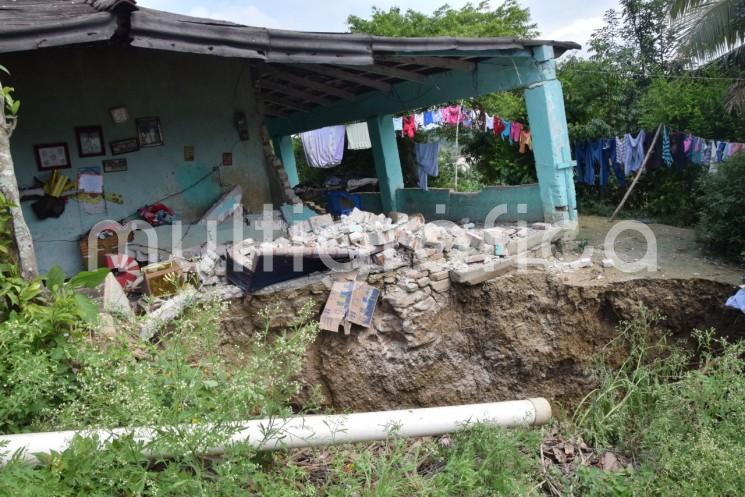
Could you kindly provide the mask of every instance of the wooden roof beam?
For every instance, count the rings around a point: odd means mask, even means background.
[[[473,62],[455,58],[432,56],[415,56],[381,55],[374,57],[376,61],[405,64],[409,64],[455,70],[463,70],[471,72],[475,70],[476,64]]]
[[[354,69],[365,72],[377,74],[399,79],[417,82],[421,82],[425,81],[426,77],[425,75],[412,71],[401,69],[397,67],[383,65],[381,64],[372,64],[374,65],[355,66]]]
[[[349,100],[354,99],[356,95],[353,93],[325,83],[320,82],[288,72],[287,66],[283,66],[283,70],[268,66],[263,69],[263,75],[273,76],[295,84],[314,89],[318,91],[344,99]]]
[[[320,96],[298,89],[271,81],[266,81],[260,79],[256,81],[256,86],[263,89],[272,90],[276,92],[295,97],[306,102],[310,102],[326,106],[331,104],[332,102]]]
[[[391,84],[360,74],[348,72],[338,67],[334,67],[325,65],[309,64],[298,64],[298,66],[305,70],[341,80],[350,82],[385,92],[390,92],[392,88]]]
[[[313,108],[310,106],[295,102],[273,95],[261,94],[260,98],[265,102],[269,103],[276,106],[280,106],[286,109],[290,110],[294,110],[304,112],[308,112]]]

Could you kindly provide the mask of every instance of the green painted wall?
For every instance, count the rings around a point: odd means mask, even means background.
[[[128,159],[128,171],[104,174],[105,191],[123,194],[125,205],[108,204],[104,215],[86,215],[78,201],[69,201],[61,218],[39,221],[29,207],[32,202],[23,202],[24,212],[34,239],[41,272],[58,263],[70,274],[82,268],[77,239],[103,218],[117,220],[131,215],[141,206],[186,188],[218,166],[218,172],[187,192],[164,201],[186,221],[197,218],[231,185],[242,184],[244,203],[249,209],[258,211],[264,203],[271,203],[269,183],[259,135],[259,123],[248,64],[242,60],[128,48],[98,47],[74,47],[3,56],[0,62],[12,72],[12,84],[22,102],[18,127],[11,141],[19,187],[30,186],[38,172],[33,153],[33,144],[67,142],[73,167],[60,172],[75,180],[78,168],[101,165],[103,159],[111,158],[108,141],[135,136],[135,117],[160,116],[165,145],[114,157]],[[73,127],[82,125],[102,125],[107,156],[79,158]],[[250,140],[240,141],[232,121],[235,110],[244,111],[248,117]],[[110,118],[109,108],[125,105],[130,113],[130,122],[115,125]],[[195,147],[195,161],[185,162],[183,149],[187,144]],[[223,152],[233,152],[233,166],[220,166]]]

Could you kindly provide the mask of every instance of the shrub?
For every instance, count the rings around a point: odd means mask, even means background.
[[[723,256],[734,258],[742,257],[745,250],[745,153],[739,153],[720,165],[717,172],[703,176],[701,184],[701,195],[699,199],[700,211],[700,219],[697,231],[702,241],[706,243],[709,248],[718,252]]]

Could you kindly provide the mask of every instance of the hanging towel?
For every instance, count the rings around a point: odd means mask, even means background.
[[[416,143],[415,146],[416,159],[419,172],[419,187],[425,191],[428,191],[428,176],[438,176],[439,172],[439,157],[440,141],[429,143]]]
[[[510,144],[519,142],[523,126],[520,122],[513,122],[511,126],[510,137]]]
[[[348,147],[351,150],[371,149],[371,142],[367,123],[363,122],[361,123],[355,123],[346,126],[346,132]]]
[[[524,154],[526,153],[528,149],[532,150],[532,139],[530,131],[526,130],[523,130],[520,135],[519,142],[519,153]]]
[[[632,134],[626,134],[624,138],[624,171],[625,175],[638,171],[642,164],[644,157],[644,151],[643,147],[645,136],[645,132],[641,129],[635,138]]]
[[[301,133],[300,135],[307,162],[311,167],[322,168],[334,167],[342,162],[344,147],[345,126],[341,125],[336,125]]]
[[[662,133],[662,160],[668,167],[672,166],[673,162],[673,157],[671,151],[670,142],[670,138],[668,128],[665,126]]]
[[[394,131],[402,131],[403,129],[403,121],[402,117],[393,117],[393,127]]]
[[[411,115],[403,116],[403,135],[411,139],[413,139],[416,133],[417,128],[416,123],[415,116]]]

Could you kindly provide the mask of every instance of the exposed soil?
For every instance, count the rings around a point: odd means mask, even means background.
[[[667,316],[664,325],[677,339],[688,340],[693,329],[714,327],[722,334],[745,336],[745,314],[724,308],[723,303],[734,291],[734,285],[705,279],[637,279],[589,285],[564,282],[564,275],[535,271],[504,276],[477,286],[452,286],[448,292],[437,295],[437,306],[417,315],[417,327],[406,326],[407,315],[384,299],[378,306],[374,326],[367,330],[355,328],[349,336],[323,331],[309,352],[304,378],[310,384],[321,384],[327,405],[335,409],[356,411],[494,401],[539,396],[571,405],[591,388],[592,382],[587,370],[595,353],[612,339],[619,320],[628,319],[640,303]],[[257,295],[234,305],[225,326],[228,342],[239,343],[259,325],[257,312],[266,305],[279,304],[279,313],[272,326],[283,327],[309,299],[315,301],[320,311],[329,293],[323,283],[317,282],[300,289],[282,291],[269,295]]]

